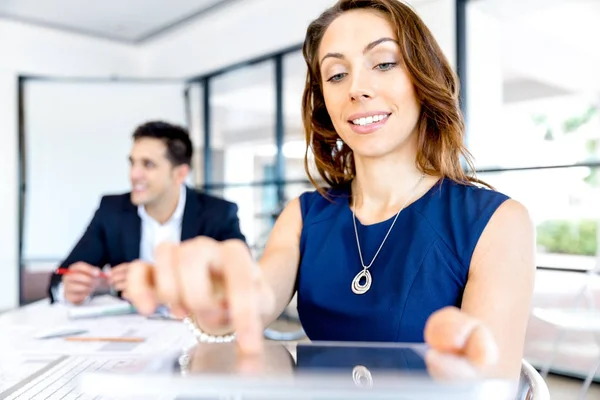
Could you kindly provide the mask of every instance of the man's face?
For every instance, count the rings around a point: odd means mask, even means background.
[[[158,203],[166,196],[164,195],[174,190],[178,191],[180,184],[184,182],[188,169],[187,165],[174,166],[167,157],[167,146],[162,140],[153,138],[142,138],[135,140],[130,155],[130,179],[132,187],[131,200],[134,205],[149,205]]]

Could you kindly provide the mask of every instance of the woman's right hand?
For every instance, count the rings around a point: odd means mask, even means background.
[[[262,349],[263,343],[264,318],[274,312],[275,302],[273,291],[263,278],[260,268],[254,261],[246,243],[235,239],[221,242],[205,237],[198,237],[178,244],[164,243],[155,248],[155,266],[142,262],[133,262],[129,268],[124,295],[142,315],[152,314],[159,305],[167,305],[174,316],[181,318],[191,315],[199,327],[208,334],[219,335],[235,332],[239,349],[245,354],[259,353]]]

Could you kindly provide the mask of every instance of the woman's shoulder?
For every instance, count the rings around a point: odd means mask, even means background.
[[[452,203],[457,203],[462,205],[464,210],[469,213],[473,213],[485,208],[496,208],[506,201],[510,199],[508,195],[494,188],[490,187],[483,183],[477,182],[460,183],[448,180],[443,181],[448,198],[453,200]]]
[[[475,247],[482,233],[495,213],[504,212],[506,208],[512,208],[510,203],[516,203],[506,194],[479,183],[465,183],[457,182],[447,179],[443,179],[428,200],[419,211],[423,217],[447,246],[450,251],[454,253],[466,268],[469,264]]]
[[[303,219],[305,223],[323,219],[328,217],[335,211],[348,204],[349,194],[347,190],[324,187],[304,192],[299,197],[300,206]]]

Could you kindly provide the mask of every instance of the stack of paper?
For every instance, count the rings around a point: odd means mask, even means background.
[[[128,302],[121,300],[112,298],[104,298],[103,301],[94,301],[87,305],[83,305],[69,308],[68,315],[70,319],[90,318],[108,316],[132,314],[136,313],[135,308]]]

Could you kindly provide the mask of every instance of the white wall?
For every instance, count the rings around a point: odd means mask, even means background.
[[[234,2],[220,10],[215,14],[210,14],[179,30],[144,46],[142,50],[142,71],[145,76],[189,77],[216,70],[223,67],[302,43],[308,24],[327,8],[333,4],[333,0],[312,0],[292,1],[270,0],[247,0],[242,2]],[[411,3],[433,32],[453,64],[455,59],[455,31],[454,0],[412,0]]]
[[[137,76],[139,69],[138,49],[128,46],[97,39],[92,39],[78,35],[60,32],[50,29],[34,27],[19,23],[0,20],[0,138],[0,150],[0,309],[12,308],[18,304],[18,199],[17,176],[18,171],[17,84],[18,75],[68,76],[83,77]]]

